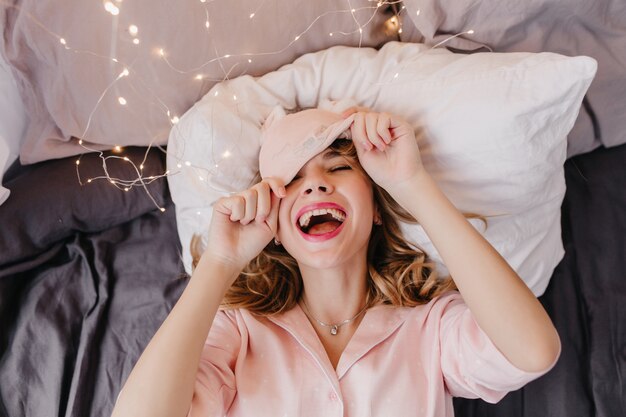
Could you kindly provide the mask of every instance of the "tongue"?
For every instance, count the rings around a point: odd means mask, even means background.
[[[320,235],[331,232],[337,229],[342,223],[338,221],[328,221],[322,223],[313,225],[308,231],[307,233],[313,235]]]

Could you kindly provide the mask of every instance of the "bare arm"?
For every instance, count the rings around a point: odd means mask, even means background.
[[[199,263],[189,283],[178,301],[142,354],[126,382],[115,405],[112,417],[132,416],[137,417],[169,417],[186,416],[191,403],[196,375],[203,346],[225,292],[239,271],[224,267],[204,256]]]
[[[517,367],[526,371],[542,371],[552,364],[559,353],[560,343],[558,335],[549,317],[532,292],[502,257],[471,225],[439,189],[434,181],[426,171],[421,171],[419,175],[393,189],[392,196],[419,221],[437,249],[478,324],[503,354]]]
[[[251,188],[231,197],[221,199],[215,204],[208,236],[208,249],[202,256],[187,287],[170,313],[142,354],[124,386],[113,411],[112,417],[175,417],[187,415],[192,400],[197,372],[203,347],[219,307],[227,291],[245,265],[263,249],[276,233],[279,201],[284,192],[280,183],[273,179],[266,179]]]
[[[498,349],[517,367],[526,371],[543,371],[555,361],[560,349],[559,337],[549,317],[535,296],[501,256],[471,225],[446,197],[423,167],[413,128],[399,117],[385,113],[374,113],[355,108],[347,111],[344,116],[357,111],[351,130],[360,162],[373,180],[387,191],[394,199],[414,216],[423,227],[437,249],[479,326],[489,337]]]

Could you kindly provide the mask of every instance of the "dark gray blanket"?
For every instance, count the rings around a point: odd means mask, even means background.
[[[5,186],[13,193],[0,210],[0,416],[47,416],[72,417],[109,416],[120,388],[141,352],[186,286],[180,254],[174,211],[165,180],[154,181],[148,189],[165,212],[160,212],[144,191],[138,188],[125,193],[104,182],[81,186],[77,183],[74,159],[63,159],[10,170]],[[555,368],[549,374],[504,398],[497,406],[480,401],[455,399],[456,416],[531,417],[616,417],[626,415],[626,257],[626,145],[607,150],[602,149],[566,161],[567,194],[563,206],[563,237],[567,254],[554,273],[549,288],[541,299],[555,322],[562,338],[563,352]],[[94,154],[81,161],[81,172],[85,178],[100,171],[101,162]],[[145,166],[156,174],[165,171],[162,153],[151,150]],[[126,164],[117,164],[115,176],[132,175]],[[129,149],[131,159],[141,161],[146,149]]]

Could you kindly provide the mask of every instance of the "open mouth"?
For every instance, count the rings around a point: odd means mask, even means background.
[[[340,227],[343,222],[345,221],[346,215],[344,211],[334,208],[322,208],[308,211],[302,214],[298,220],[298,226],[305,234],[312,235],[322,235],[331,233]]]

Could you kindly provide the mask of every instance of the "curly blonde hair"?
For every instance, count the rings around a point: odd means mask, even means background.
[[[398,220],[417,223],[409,213],[397,204],[389,194],[370,179],[373,187],[374,198],[381,215],[382,225],[374,226],[368,245],[367,254],[368,272],[366,305],[371,306],[381,304],[411,307],[426,303],[437,296],[456,287],[450,276],[439,277],[434,264],[422,249],[411,244],[405,239],[401,231]],[[224,297],[221,307],[225,309],[244,308],[253,313],[261,315],[272,315],[290,310],[298,303],[303,291],[303,282],[296,260],[281,246],[271,241],[257,257],[250,261],[234,282]],[[353,161],[359,161],[352,140],[338,139],[331,146],[332,150]],[[193,236],[191,247],[194,269],[202,253],[199,236]],[[471,218],[478,217],[486,223],[484,217],[474,214],[464,213],[465,217]],[[358,162],[352,166],[367,175]]]

